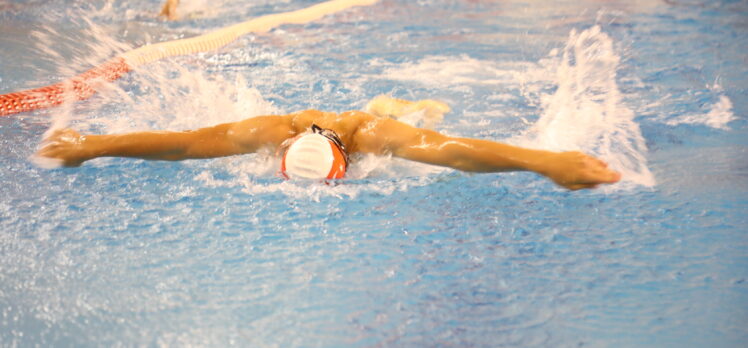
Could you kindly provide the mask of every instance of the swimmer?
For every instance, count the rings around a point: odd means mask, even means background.
[[[562,187],[572,190],[594,188],[602,184],[611,184],[620,180],[620,174],[608,168],[605,162],[580,152],[556,152],[523,148],[488,140],[448,136],[429,129],[413,127],[396,119],[405,113],[419,110],[436,118],[450,109],[446,104],[433,100],[414,102],[380,96],[371,101],[365,111],[352,111],[337,113],[309,110],[283,115],[258,116],[241,121],[181,132],[165,131],[139,132],[110,135],[82,135],[71,129],[56,130],[42,142],[36,155],[69,167],[79,166],[85,161],[100,157],[122,157],[170,161],[213,158],[252,153],[267,147],[282,156],[281,173],[288,178],[335,179],[343,177],[348,166],[348,155],[356,153],[389,155],[423,163],[479,173],[519,171],[530,171],[543,175]]]
[[[159,15],[165,17],[169,20],[173,21],[178,19],[177,11],[177,7],[179,4],[179,0],[166,0]]]

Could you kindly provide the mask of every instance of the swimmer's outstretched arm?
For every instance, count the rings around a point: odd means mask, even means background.
[[[59,161],[62,166],[79,166],[85,161],[99,157],[126,157],[153,160],[182,160],[220,157],[254,152],[265,146],[278,146],[293,133],[288,116],[261,116],[238,122],[223,124],[191,131],[173,132],[140,132],[110,135],[81,135],[71,129],[57,130],[44,140],[36,155]]]
[[[614,183],[620,180],[620,174],[608,168],[606,163],[591,156],[578,152],[555,152],[522,148],[492,141],[467,138],[450,137],[431,130],[416,128],[392,119],[376,119],[371,121],[358,132],[356,138],[359,151],[379,154],[390,153],[398,157],[425,163],[449,167],[468,172],[532,171],[547,177],[559,185],[572,190],[596,187],[600,184]]]

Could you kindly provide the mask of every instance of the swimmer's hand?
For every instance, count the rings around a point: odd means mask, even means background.
[[[436,100],[428,99],[416,101],[411,101],[394,98],[384,95],[380,95],[369,101],[364,110],[378,117],[398,119],[407,115],[418,112],[423,112],[424,128],[431,129],[443,120],[443,115],[451,111],[450,107],[446,103]]]
[[[580,152],[572,151],[570,152],[553,153],[550,158],[546,159],[541,167],[537,172],[547,177],[557,184],[571,190],[588,189],[595,188],[601,184],[610,184],[618,182],[621,178],[621,174],[608,168],[607,163],[594,157],[585,154]]]
[[[85,143],[86,138],[77,132],[71,129],[61,129],[54,131],[42,141],[40,147],[33,157],[35,157],[34,162],[43,166],[48,167],[53,164],[69,167],[75,167],[79,166],[85,161],[92,158],[88,153]]]

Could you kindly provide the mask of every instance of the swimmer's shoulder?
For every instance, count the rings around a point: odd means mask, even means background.
[[[341,128],[347,128],[355,127],[362,123],[375,119],[377,117],[368,113],[360,111],[348,111],[340,113],[326,112],[314,109],[308,109],[287,115],[290,119],[295,128],[305,129],[309,128],[313,123],[323,128],[330,128],[334,129]]]
[[[367,112],[356,110],[350,110],[352,111],[347,111],[340,114],[341,118],[352,119],[354,119],[364,121],[368,121],[377,118],[377,116]]]
[[[314,109],[305,110],[296,112],[286,115],[286,116],[290,121],[293,128],[298,132],[302,132],[308,130],[312,124],[316,124],[325,127],[322,125],[330,122],[327,120],[334,118],[335,114]]]

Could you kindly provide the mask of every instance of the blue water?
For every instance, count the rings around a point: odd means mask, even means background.
[[[741,1],[431,1],[382,0],[378,5],[346,11],[306,25],[285,26],[262,35],[248,35],[216,52],[171,58],[136,69],[89,100],[53,109],[0,118],[0,347],[200,346],[303,347],[538,347],[743,347],[748,339],[748,129],[748,3]],[[50,125],[73,127],[84,133],[112,133],[150,129],[189,129],[261,114],[312,108],[334,111],[355,110],[380,93],[408,99],[440,99],[453,108],[436,130],[554,150],[579,149],[601,156],[625,174],[623,183],[597,191],[568,192],[531,173],[473,175],[385,158],[359,158],[349,179],[335,186],[288,183],[274,175],[278,161],[263,155],[175,163],[101,158],[77,168],[41,169],[28,160]],[[183,21],[168,23],[156,19],[158,1],[68,1],[0,2],[0,94],[63,80],[126,50],[149,43],[197,35],[259,15],[302,8],[318,1],[183,2]]]

